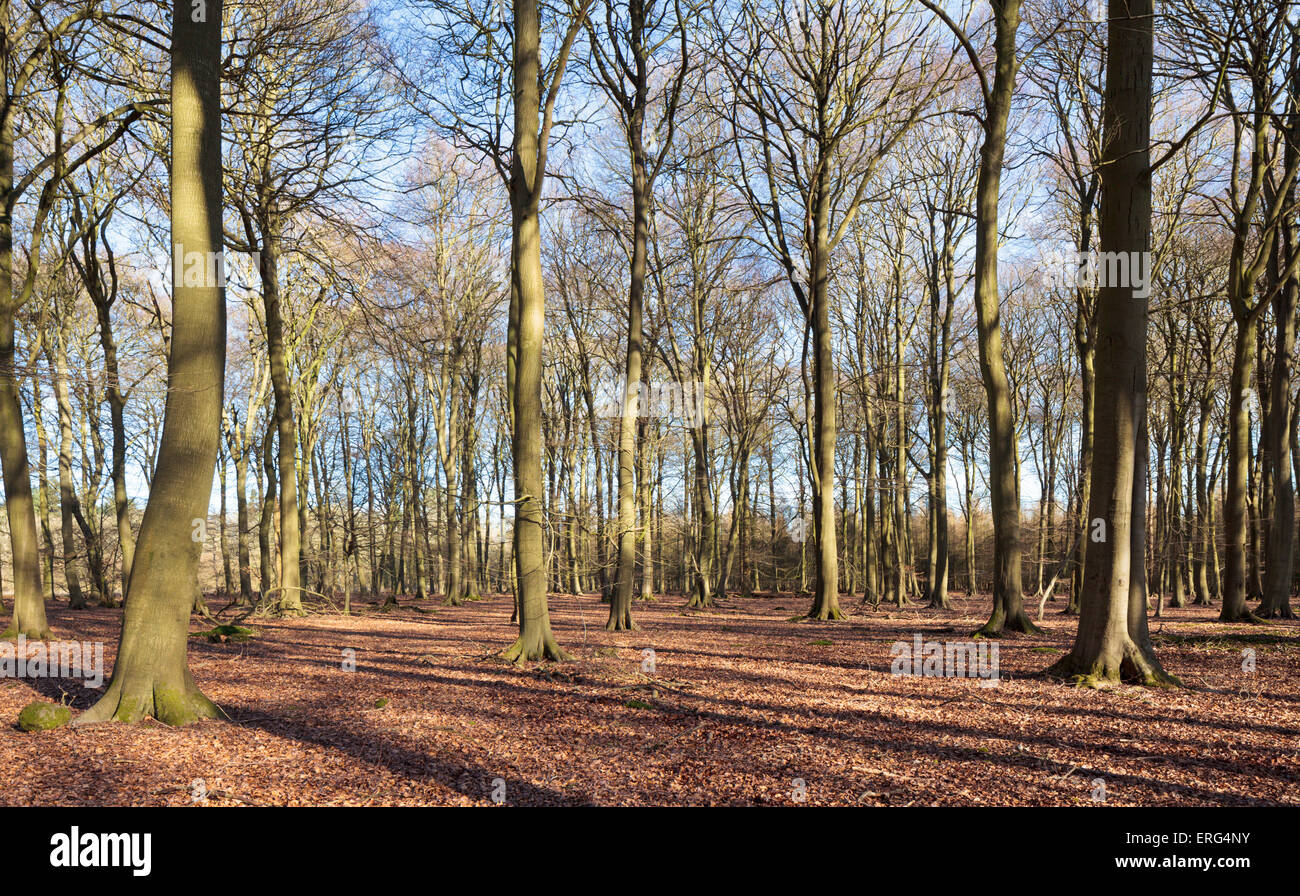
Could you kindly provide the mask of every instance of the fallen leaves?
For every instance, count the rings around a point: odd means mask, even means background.
[[[1036,677],[1071,642],[1074,619],[1047,613],[1046,634],[1000,641],[1000,679],[993,688],[968,679],[891,676],[889,645],[917,634],[961,639],[982,621],[984,602],[957,598],[953,611],[860,612],[841,622],[789,621],[790,597],[730,598],[725,607],[683,615],[676,597],[634,605],[640,632],[605,632],[606,609],[595,597],[553,596],[552,625],[576,661],[519,668],[491,660],[515,636],[505,595],[427,615],[407,601],[383,613],[262,620],[252,641],[191,639],[191,666],[196,681],[232,718],[183,728],[108,725],[25,734],[10,726],[0,731],[0,804],[270,805],[584,804],[1092,805],[1100,777],[1107,805],[1300,804],[1300,642],[1296,623],[1278,623],[1265,632],[1214,624],[1212,608],[1166,609],[1157,649],[1165,665],[1192,687],[1169,692],[1126,687],[1084,692]],[[11,721],[33,698],[57,702],[65,692],[79,711],[98,693],[71,681],[5,681],[0,688],[0,712]],[[121,612],[96,608],[76,613],[54,605],[50,617],[60,633],[103,641],[111,664]],[[1242,671],[1242,646],[1255,650],[1253,672]]]

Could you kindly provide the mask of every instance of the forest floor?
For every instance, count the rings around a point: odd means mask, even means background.
[[[1071,645],[1075,620],[1048,604],[1042,636],[1013,636],[1000,641],[997,681],[891,675],[891,645],[898,641],[964,641],[987,616],[987,600],[956,599],[952,612],[852,608],[848,621],[819,623],[793,618],[807,609],[804,598],[785,595],[730,599],[715,609],[686,612],[678,595],[634,605],[639,632],[605,632],[607,609],[595,596],[552,596],[554,630],[575,661],[515,667],[495,658],[514,638],[508,595],[453,608],[428,600],[384,612],[366,603],[353,615],[247,620],[258,634],[246,642],[190,642],[193,678],[231,717],[174,730],[153,722],[22,733],[13,722],[32,699],[64,700],[82,710],[97,693],[67,679],[8,679],[0,685],[0,805],[632,804],[1049,805],[1300,805],[1300,625],[1220,626],[1212,608],[1167,609],[1152,625],[1161,659],[1185,689],[1079,689],[1035,677]],[[116,647],[121,611],[98,609],[73,612],[61,604],[50,607],[56,638],[104,641],[106,674]],[[1254,671],[1243,670],[1243,651],[1253,651]],[[344,667],[355,650],[355,672]]]

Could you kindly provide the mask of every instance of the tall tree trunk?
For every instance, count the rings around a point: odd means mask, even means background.
[[[261,245],[259,270],[265,311],[267,344],[273,395],[273,413],[277,432],[280,527],[279,533],[280,571],[277,611],[287,616],[302,613],[301,534],[299,514],[297,468],[297,434],[287,360],[278,274],[279,237],[275,227],[268,221],[260,221]]]
[[[994,541],[993,606],[991,617],[978,634],[995,637],[1006,631],[1033,633],[1039,631],[1024,611],[1022,586],[1020,496],[1015,423],[1013,417],[1011,388],[1004,363],[997,264],[999,242],[998,205],[1008,119],[1013,98],[1017,64],[1016,38],[1021,0],[994,0],[996,67],[985,120],[985,131],[976,189],[975,299],[980,367],[989,407],[989,462]]]
[[[221,443],[219,439],[218,466],[218,473],[220,497],[219,502],[219,536],[224,588],[226,596],[234,592],[234,581],[232,560],[230,554],[227,533],[227,461],[226,454],[220,447]]]
[[[547,602],[547,577],[544,541],[542,454],[542,358],[545,307],[540,249],[540,204],[544,171],[544,144],[539,142],[540,106],[540,20],[537,0],[513,0],[514,20],[513,73],[514,111],[510,194],[512,217],[512,287],[517,297],[516,316],[510,327],[514,351],[512,456],[514,461],[515,495],[514,553],[517,570],[517,609],[521,635],[502,655],[509,660],[569,659],[552,633]]]
[[[642,418],[639,424],[642,428],[639,437],[639,484],[641,496],[642,519],[638,531],[638,538],[642,546],[642,573],[640,581],[640,600],[647,601],[653,600],[655,589],[655,554],[652,527],[655,519],[653,499],[654,489],[653,451],[648,435],[650,424],[648,418]],[[667,565],[662,563],[664,580],[667,575]]]
[[[606,629],[611,631],[636,629],[631,614],[631,603],[634,589],[637,534],[636,480],[638,416],[648,410],[638,406],[637,396],[642,377],[644,284],[646,276],[649,227],[649,198],[644,150],[641,145],[641,128],[644,118],[644,102],[637,104],[629,130],[632,159],[632,213],[633,225],[627,321],[627,350],[624,368],[624,390],[617,456],[618,478],[618,563]]]
[[[276,576],[272,544],[274,521],[274,513],[278,488],[275,458],[275,423],[273,415],[269,415],[261,446],[263,475],[265,479],[259,522],[259,585],[260,595],[264,598],[275,589]]]
[[[47,357],[53,376],[53,388],[58,416],[58,470],[62,566],[70,607],[76,609],[84,608],[88,605],[81,586],[75,536],[75,518],[77,500],[72,477],[72,409],[68,391],[66,353],[67,324],[65,320],[55,344],[47,344]]]
[[[125,397],[121,389],[116,342],[113,334],[110,310],[112,301],[101,288],[91,289],[92,297],[98,297],[95,302],[98,316],[100,339],[105,361],[105,389],[110,412],[110,424],[112,432],[111,469],[118,541],[121,559],[122,594],[127,592],[134,557],[135,539],[130,518],[130,502],[127,494],[126,479],[127,440],[124,419]],[[106,594],[103,599],[111,606],[112,594]]]
[[[1268,532],[1267,563],[1263,599],[1258,609],[1260,618],[1295,618],[1290,599],[1295,562],[1295,497],[1292,467],[1290,462],[1292,419],[1296,412],[1292,398],[1292,380],[1295,358],[1297,301],[1300,285],[1293,274],[1274,298],[1275,339],[1269,414],[1271,419],[1269,452],[1272,459],[1273,523]],[[1282,225],[1280,235],[1285,258],[1290,259],[1300,248],[1296,243],[1296,227],[1291,219]],[[1288,142],[1286,153],[1297,153],[1296,147]],[[1294,188],[1287,200],[1294,200]]]
[[[1226,622],[1251,621],[1258,619],[1247,607],[1248,515],[1250,419],[1247,397],[1256,358],[1255,331],[1259,324],[1259,317],[1254,314],[1238,315],[1228,399],[1228,457],[1225,498],[1223,508],[1226,554],[1220,620]]]
[[[189,672],[186,656],[188,622],[196,586],[202,541],[192,524],[205,522],[216,461],[224,383],[226,322],[224,288],[219,278],[192,285],[174,265],[174,299],[165,414],[156,470],[138,542],[138,564],[132,575],[113,675],[103,697],[77,720],[77,724],[114,720],[135,723],[148,715],[172,727],[219,715],[219,709],[200,692]],[[187,0],[177,0],[173,8],[172,63],[172,150],[171,193],[173,258],[186,258],[215,259],[218,272],[223,262],[220,77],[222,0],[208,3],[205,17]]]
[[[1097,346],[1096,439],[1090,507],[1090,539],[1077,635],[1071,653],[1052,666],[1048,673],[1088,684],[1125,679],[1147,684],[1176,684],[1154,655],[1146,628],[1145,546],[1146,458],[1146,344],[1148,299],[1126,285],[1105,283],[1097,298]],[[1101,170],[1100,239],[1102,252],[1148,253],[1151,221],[1151,180],[1149,156],[1153,46],[1152,0],[1110,0],[1106,88],[1103,118],[1108,160]]]
[[[3,471],[5,506],[10,532],[14,600],[12,621],[1,637],[25,636],[29,641],[50,638],[41,583],[36,522],[15,358],[15,317],[17,309],[13,292],[13,188],[14,121],[12,102],[6,102],[5,114],[0,119],[0,229],[0,465]]]
[[[812,210],[812,231],[813,237],[810,293],[809,297],[813,343],[814,389],[813,424],[810,478],[813,488],[813,526],[816,568],[813,602],[808,614],[809,618],[824,620],[845,618],[839,604],[838,558],[835,525],[834,471],[837,426],[836,413],[837,382],[832,351],[833,336],[829,319],[830,175],[824,162],[819,169]]]
[[[229,441],[229,448],[234,458],[235,486],[237,518],[237,558],[239,581],[239,590],[241,601],[247,603],[251,598],[252,591],[251,574],[250,526],[247,491],[248,457],[250,445],[244,443],[236,444],[233,436],[239,420],[235,419],[232,423],[231,437]]]

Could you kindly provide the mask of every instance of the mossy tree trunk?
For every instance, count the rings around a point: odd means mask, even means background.
[[[1089,512],[1091,544],[1087,552],[1078,630],[1072,651],[1047,671],[1086,684],[1123,679],[1151,685],[1174,685],[1178,681],[1163,670],[1152,649],[1146,626],[1145,537],[1146,461],[1146,343],[1148,299],[1127,285],[1106,283],[1099,290],[1096,308],[1097,324],[1095,418],[1096,433]],[[1102,168],[1100,239],[1102,252],[1149,252],[1151,223],[1151,175],[1149,153],[1153,43],[1151,0],[1111,0],[1104,123],[1108,160]]]
[[[219,709],[199,691],[189,672],[186,654],[188,625],[197,581],[199,557],[217,456],[224,383],[226,320],[222,266],[222,172],[220,124],[221,0],[196,8],[187,0],[177,0],[173,7],[171,208],[173,258],[184,262],[173,267],[174,292],[166,406],[156,472],[141,528],[113,675],[104,696],[75,722],[81,724],[114,720],[134,723],[148,716],[173,726],[218,716]]]

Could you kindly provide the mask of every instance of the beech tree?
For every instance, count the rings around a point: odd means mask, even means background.
[[[805,331],[811,338],[812,416],[807,454],[816,558],[811,618],[840,620],[838,551],[835,530],[836,376],[831,333],[829,283],[831,257],[866,198],[882,161],[916,123],[945,78],[924,24],[913,21],[894,4],[863,11],[836,0],[815,0],[805,3],[751,0],[718,23],[724,36],[718,60],[726,79],[726,114],[733,131],[737,183],[761,231],[757,238],[787,280],[803,314]]]
[[[137,545],[137,563],[130,580],[118,652],[111,679],[103,696],[76,720],[79,724],[109,721],[136,722],[148,716],[174,727],[220,714],[218,708],[196,687],[186,661],[189,618],[197,582],[199,552],[216,463],[224,390],[226,320],[224,284],[218,275],[223,271],[221,128],[221,0],[196,5],[186,0],[176,0],[172,17],[171,158],[172,258],[179,260],[172,272],[173,291],[166,409],[156,470]]]
[[[570,52],[586,15],[590,0],[583,0],[573,7],[549,80],[543,83],[540,61],[540,20],[537,0],[514,0],[513,84],[514,88],[513,137],[509,190],[512,220],[510,313],[508,357],[508,386],[513,420],[512,443],[515,491],[514,548],[517,588],[516,604],[521,635],[503,654],[508,660],[566,659],[569,655],[558,645],[551,630],[547,600],[547,573],[545,564],[542,459],[542,360],[545,308],[542,273],[540,213],[547,169],[547,158],[556,102]]]
[[[96,3],[80,3],[57,7],[52,17],[37,4],[0,2],[0,15],[5,31],[0,47],[0,65],[6,73],[0,105],[0,449],[13,560],[14,610],[6,636],[23,634],[34,639],[49,637],[42,594],[35,512],[31,491],[31,478],[16,369],[15,318],[31,298],[41,269],[41,252],[58,189],[65,179],[117,141],[149,105],[133,101],[81,122],[69,108],[67,79],[57,84],[49,125],[54,137],[51,144],[38,144],[28,169],[16,175],[14,161],[19,129],[40,119],[38,112],[26,105],[36,93],[34,84],[63,40],[106,15]],[[39,184],[40,188],[27,237],[27,272],[14,289],[14,217],[21,200]]]
[[[1146,537],[1147,455],[1146,418],[1148,296],[1130,283],[1103,283],[1097,297],[1097,345],[1096,440],[1089,512],[1091,545],[1087,554],[1078,631],[1072,650],[1048,671],[1089,684],[1124,679],[1157,686],[1179,683],[1163,669],[1152,648],[1147,625]],[[1152,186],[1150,147],[1154,29],[1152,0],[1110,0],[1103,127],[1105,162],[1101,168],[1100,241],[1102,252],[1140,253],[1129,257],[1146,257],[1150,250]]]
[[[1003,348],[998,271],[1000,185],[1016,79],[1022,60],[1016,47],[1022,0],[988,0],[993,32],[991,61],[982,56],[964,27],[932,0],[921,1],[951,29],[967,56],[978,82],[982,109],[979,119],[983,131],[976,187],[975,289],[980,367],[988,404],[990,480],[995,543],[992,614],[978,634],[993,637],[1007,631],[1038,632],[1023,607],[1020,490],[1015,422]]]
[[[626,141],[631,170],[631,248],[623,406],[620,418],[618,458],[618,558],[607,626],[609,630],[635,629],[631,614],[636,538],[635,464],[638,421],[636,406],[637,385],[642,379],[644,295],[655,182],[672,148],[678,106],[691,66],[687,19],[695,10],[680,0],[630,0],[625,4],[606,0],[601,23],[593,16],[586,19],[591,61],[598,84],[611,101]],[[655,145],[647,146],[645,136],[648,115]],[[662,95],[651,94],[658,82],[663,82]],[[709,602],[711,594],[692,602]]]

